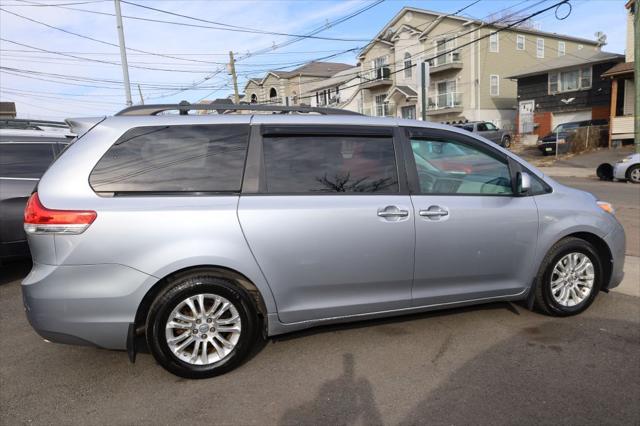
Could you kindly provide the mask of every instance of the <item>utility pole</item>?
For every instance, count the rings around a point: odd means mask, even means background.
[[[141,104],[144,105],[144,100],[140,85],[139,83],[137,86],[138,88],[140,99]]]
[[[422,121],[427,121],[426,115],[427,103],[427,88],[429,84],[429,66],[428,61],[422,60],[421,65],[421,71],[420,75],[421,81],[421,115]]]
[[[123,76],[125,89],[126,101],[127,106],[132,106],[132,99],[131,92],[128,69],[128,64],[127,60],[123,26],[121,13],[120,0],[114,0],[117,23],[119,42],[121,60],[121,64],[123,69]]]
[[[235,63],[234,56],[232,51],[229,51],[229,56],[230,60],[229,65],[229,74],[231,74],[233,82],[234,94],[234,102],[235,104],[239,104],[239,95],[237,83],[237,77],[235,67]]]
[[[633,47],[627,46],[627,49],[634,49],[634,54],[635,94],[634,117],[634,129],[635,151],[640,154],[640,142],[638,138],[640,137],[640,85],[638,82],[638,77],[640,74],[640,43],[638,40],[640,33],[640,16],[638,13],[640,10],[640,1],[636,0],[635,2],[631,3],[630,7],[632,7],[634,31],[632,38],[636,39]]]

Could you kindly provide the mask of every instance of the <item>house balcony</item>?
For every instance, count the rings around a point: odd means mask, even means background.
[[[462,93],[451,92],[449,93],[444,93],[429,97],[427,107],[427,115],[433,115],[451,113],[462,112],[463,108],[462,101]]]
[[[364,73],[362,77],[363,82],[361,87],[364,89],[370,89],[379,87],[390,86],[392,85],[391,74],[391,68],[387,66],[383,66],[369,70]]]
[[[365,115],[371,116],[384,117],[395,117],[397,110],[396,104],[392,102],[386,102],[383,104],[374,104],[370,107],[362,108],[359,112]]]
[[[463,61],[462,63],[460,52],[452,52],[434,59],[430,61],[429,73],[433,74],[450,70],[459,70],[463,68]]]

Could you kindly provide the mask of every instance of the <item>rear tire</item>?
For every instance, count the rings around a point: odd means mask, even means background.
[[[252,300],[246,292],[229,281],[219,278],[204,271],[195,271],[174,277],[169,284],[168,290],[158,296],[149,310],[146,334],[147,344],[156,361],[164,368],[175,375],[186,378],[199,379],[213,377],[231,371],[242,363],[250,353],[257,339],[259,320]]]
[[[596,250],[589,242],[575,237],[567,237],[558,242],[551,248],[543,261],[536,278],[534,298],[534,305],[537,310],[547,315],[564,317],[579,314],[588,308],[593,302],[601,287],[603,278],[601,261]]]

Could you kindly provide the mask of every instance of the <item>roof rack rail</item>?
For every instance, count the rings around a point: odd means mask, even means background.
[[[63,128],[68,129],[68,125],[63,122],[43,120],[17,119],[4,118],[0,118],[0,129],[21,129],[42,130],[41,127],[59,128]]]
[[[128,116],[155,115],[167,111],[179,111],[179,115],[188,115],[188,111],[216,111],[220,114],[225,114],[238,111],[263,111],[282,114],[293,113],[317,113],[323,115],[362,115],[356,112],[334,108],[326,108],[299,106],[264,105],[248,104],[221,103],[203,104],[191,104],[187,101],[183,101],[178,104],[155,104],[131,106],[122,110],[115,114],[117,116]]]

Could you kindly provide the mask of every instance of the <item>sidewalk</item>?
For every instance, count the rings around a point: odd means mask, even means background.
[[[637,297],[640,297],[640,257],[630,256],[626,256],[624,269],[625,275],[623,282],[617,287],[611,290],[613,291]]]
[[[596,177],[596,169],[594,168],[566,167],[552,166],[547,167],[538,167],[538,169],[548,176],[553,177],[567,177],[588,178],[592,178]]]

